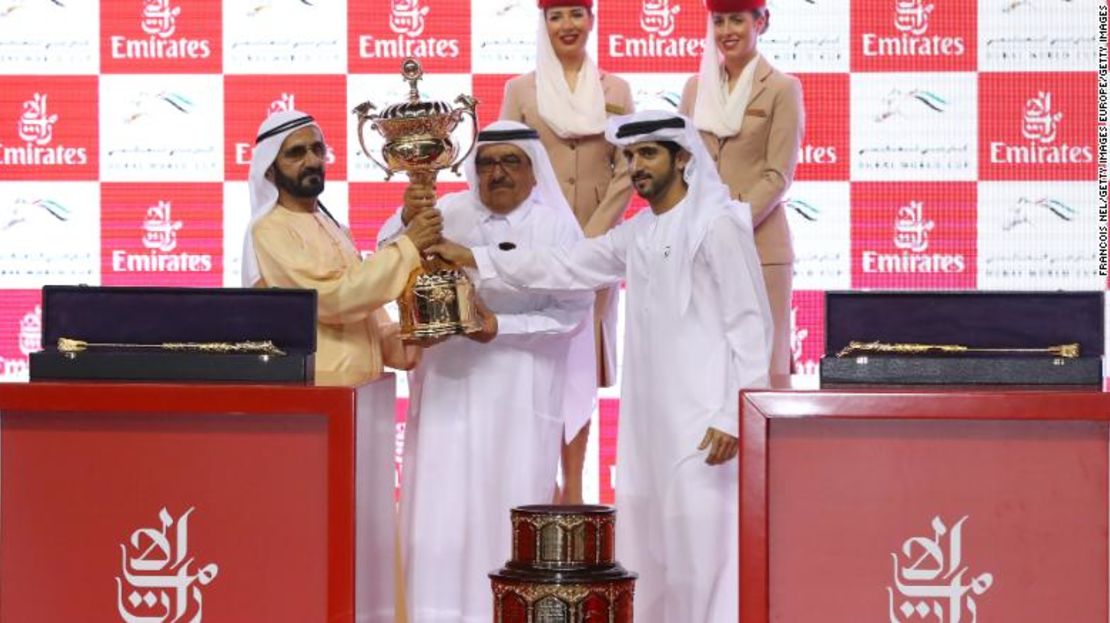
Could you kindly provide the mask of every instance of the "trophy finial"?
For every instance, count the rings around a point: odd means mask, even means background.
[[[415,102],[419,101],[419,94],[417,82],[422,79],[423,73],[422,67],[417,59],[410,57],[403,61],[401,73],[404,79],[410,83],[410,91],[409,98],[411,102]]]

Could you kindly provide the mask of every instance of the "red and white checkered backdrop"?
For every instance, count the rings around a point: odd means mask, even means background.
[[[329,145],[328,183],[323,199],[335,216],[351,225],[360,248],[371,251],[377,227],[399,202],[404,178],[387,183],[358,147],[351,107],[369,98],[379,105],[400,101],[407,91],[398,70],[405,54],[423,58],[425,97],[450,101],[462,92],[476,95],[482,124],[497,117],[505,79],[534,68],[535,0],[65,0],[0,0],[0,380],[25,380],[28,353],[39,347],[40,287],[45,284],[238,286],[241,242],[249,214],[246,175],[256,128],[269,111],[295,106],[318,117]],[[770,0],[771,27],[759,47],[774,65],[802,78],[808,121],[799,167],[785,204],[796,243],[794,352],[800,372],[813,374],[823,350],[823,291],[834,289],[1105,289],[1099,270],[1096,108],[1100,0]],[[675,108],[686,77],[695,71],[707,26],[701,0],[598,0],[591,51],[601,67],[629,79],[639,108]],[[617,394],[606,391],[591,452],[601,500],[611,499]]]

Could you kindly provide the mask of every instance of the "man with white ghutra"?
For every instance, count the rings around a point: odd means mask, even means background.
[[[434,245],[428,249],[460,265],[474,268],[482,278],[499,278],[510,285],[534,292],[590,291],[625,279],[627,299],[617,472],[617,559],[639,574],[635,596],[638,622],[721,623],[738,617],[738,466],[739,390],[767,385],[772,336],[770,309],[753,238],[750,207],[731,198],[693,124],[686,117],[662,111],[646,111],[610,120],[605,135],[627,158],[633,187],[651,206],[603,236],[545,248],[450,242]]]
[[[424,342],[422,360],[410,376],[410,399],[406,430],[401,509],[403,563],[409,621],[421,623],[457,622],[488,623],[494,614],[487,573],[504,563],[511,540],[510,508],[552,500],[564,425],[592,409],[596,378],[591,310],[594,299],[592,292],[536,292],[511,287],[495,275],[480,276],[472,272],[482,327],[477,333]],[[537,131],[520,123],[499,120],[478,134],[475,154],[463,163],[469,189],[437,198],[431,185],[412,184],[406,189],[404,205],[382,228],[379,241],[385,243],[428,210],[441,211],[445,234],[467,244],[527,248],[571,245],[582,238],[581,230],[562,195]]]

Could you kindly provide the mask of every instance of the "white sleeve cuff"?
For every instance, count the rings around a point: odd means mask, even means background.
[[[739,437],[739,418],[736,409],[725,409],[712,417],[709,423],[709,426],[734,437]]]

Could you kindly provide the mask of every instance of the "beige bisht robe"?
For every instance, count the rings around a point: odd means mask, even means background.
[[[409,368],[414,363],[398,338],[397,326],[380,307],[400,296],[411,272],[420,264],[419,252],[407,237],[402,236],[363,261],[348,233],[319,210],[310,213],[292,210],[278,204],[255,224],[251,233],[262,277],[259,287],[303,288],[316,290],[318,294],[318,313],[316,367],[318,372],[336,373],[357,383],[380,376],[384,364],[399,368]]]

